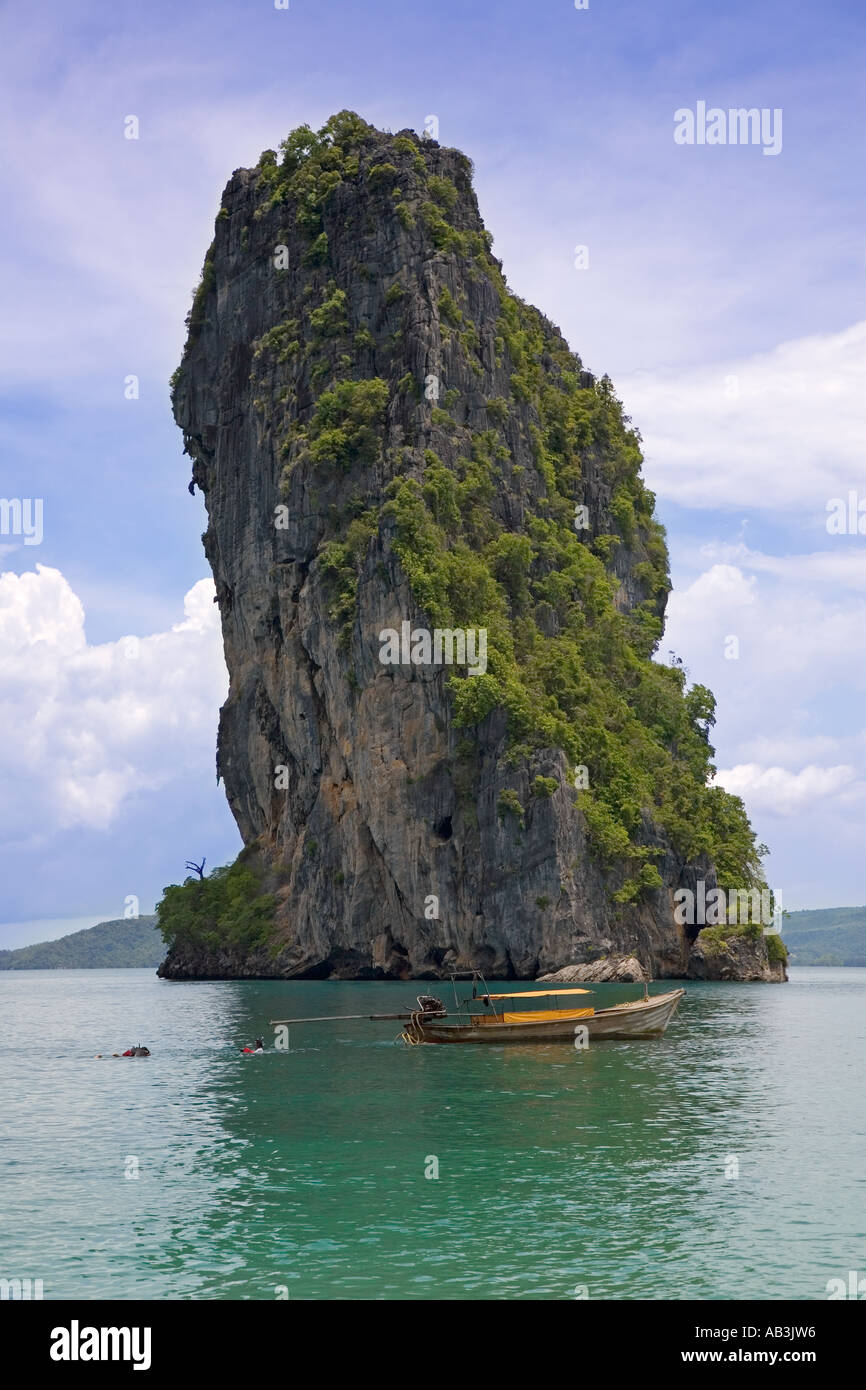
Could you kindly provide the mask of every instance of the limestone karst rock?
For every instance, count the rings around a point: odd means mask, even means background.
[[[227,183],[173,389],[173,405],[208,512],[205,548],[216,584],[231,688],[218,727],[218,768],[244,842],[243,865],[269,900],[267,932],[177,930],[163,974],[177,976],[430,977],[473,966],[495,976],[528,977],[604,953],[635,954],[655,976],[687,973],[691,933],[674,922],[672,895],[678,886],[717,882],[714,855],[732,882],[749,882],[760,868],[742,805],[706,783],[713,698],[700,687],[685,693],[683,671],[649,660],[661,634],[668,585],[666,545],[640,474],[640,446],[605,377],[596,381],[545,317],[509,293],[478,211],[467,157],[407,131],[386,134],[343,112],[317,134],[304,128]],[[485,629],[489,644],[483,673],[442,664],[383,664],[383,632]]]

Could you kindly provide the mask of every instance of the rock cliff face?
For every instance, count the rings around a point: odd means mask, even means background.
[[[768,958],[766,940],[734,935],[720,943],[714,939],[719,932],[715,931],[708,935],[701,931],[690,952],[688,968],[690,978],[703,980],[728,981],[785,982],[788,978],[785,960]]]
[[[672,893],[700,878],[715,887],[714,845],[682,828],[700,821],[710,712],[688,704],[679,673],[648,660],[660,634],[668,583],[666,550],[639,475],[640,451],[605,378],[596,382],[546,319],[509,294],[480,218],[466,156],[406,132],[384,135],[344,112],[317,135],[304,130],[228,182],[189,323],[189,340],[173,386],[173,405],[209,515],[204,545],[215,579],[231,686],[218,729],[218,769],[246,847],[243,862],[274,901],[267,941],[177,935],[162,973],[171,976],[434,977],[462,967],[522,978],[608,953],[635,955],[654,976],[688,975],[694,930],[675,925]],[[486,671],[435,663],[417,638],[414,660],[383,664],[383,633],[483,628],[490,635]],[[638,772],[627,790],[629,748]]]

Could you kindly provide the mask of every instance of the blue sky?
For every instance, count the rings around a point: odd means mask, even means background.
[[[316,126],[343,107],[394,131],[437,115],[441,139],[473,157],[479,203],[512,288],[549,314],[592,370],[609,372],[645,440],[646,477],[668,528],[675,588],[663,651],[673,648],[718,697],[716,744],[720,780],[745,797],[760,837],[771,846],[770,879],[790,908],[864,902],[861,845],[866,793],[864,537],[827,534],[827,501],[865,488],[863,388],[866,248],[862,168],[864,17],[859,5],[640,3],[431,4],[290,2],[208,3],[7,5],[0,17],[4,307],[0,338],[0,497],[44,499],[42,544],[0,533],[0,840],[0,944],[11,945],[121,914],[131,896],[148,912],[165,884],[181,878],[186,857],[232,858],[240,843],[214,776],[214,728],[226,685],[200,534],[206,522],[170,412],[166,381],[180,358],[186,313],[227,178],[302,121]],[[782,109],[783,149],[674,144],[674,111],[697,104]],[[574,269],[575,245],[589,247],[589,269]],[[139,377],[139,399],[124,400],[124,378]],[[124,119],[138,116],[140,139],[124,139]]]

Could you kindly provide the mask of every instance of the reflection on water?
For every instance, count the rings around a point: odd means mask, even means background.
[[[242,1058],[237,1050],[276,1016],[396,1011],[415,1002],[413,985],[293,982],[167,983],[143,971],[0,973],[0,1073],[4,1097],[2,1275],[44,1278],[46,1297],[198,1297],[270,1299],[287,1287],[291,1298],[571,1298],[579,1284],[594,1298],[822,1298],[828,1281],[864,1264],[862,1056],[866,970],[801,969],[787,986],[693,984],[663,1039],[568,1045],[406,1048],[393,1042],[399,1024],[355,1022],[293,1026],[289,1052]],[[635,997],[634,986],[598,986],[597,1007]],[[93,1060],[139,1042],[152,1048],[148,1059]]]

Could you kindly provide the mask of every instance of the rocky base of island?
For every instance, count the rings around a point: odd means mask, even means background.
[[[664,977],[712,981],[764,982],[786,982],[788,977],[784,960],[770,958],[762,937],[755,939],[741,934],[730,934],[726,939],[714,934],[701,933],[691,947],[686,968],[680,976]],[[611,954],[585,963],[569,965],[554,972],[537,976],[539,982],[565,984],[592,983],[641,983],[651,978],[636,956]]]

